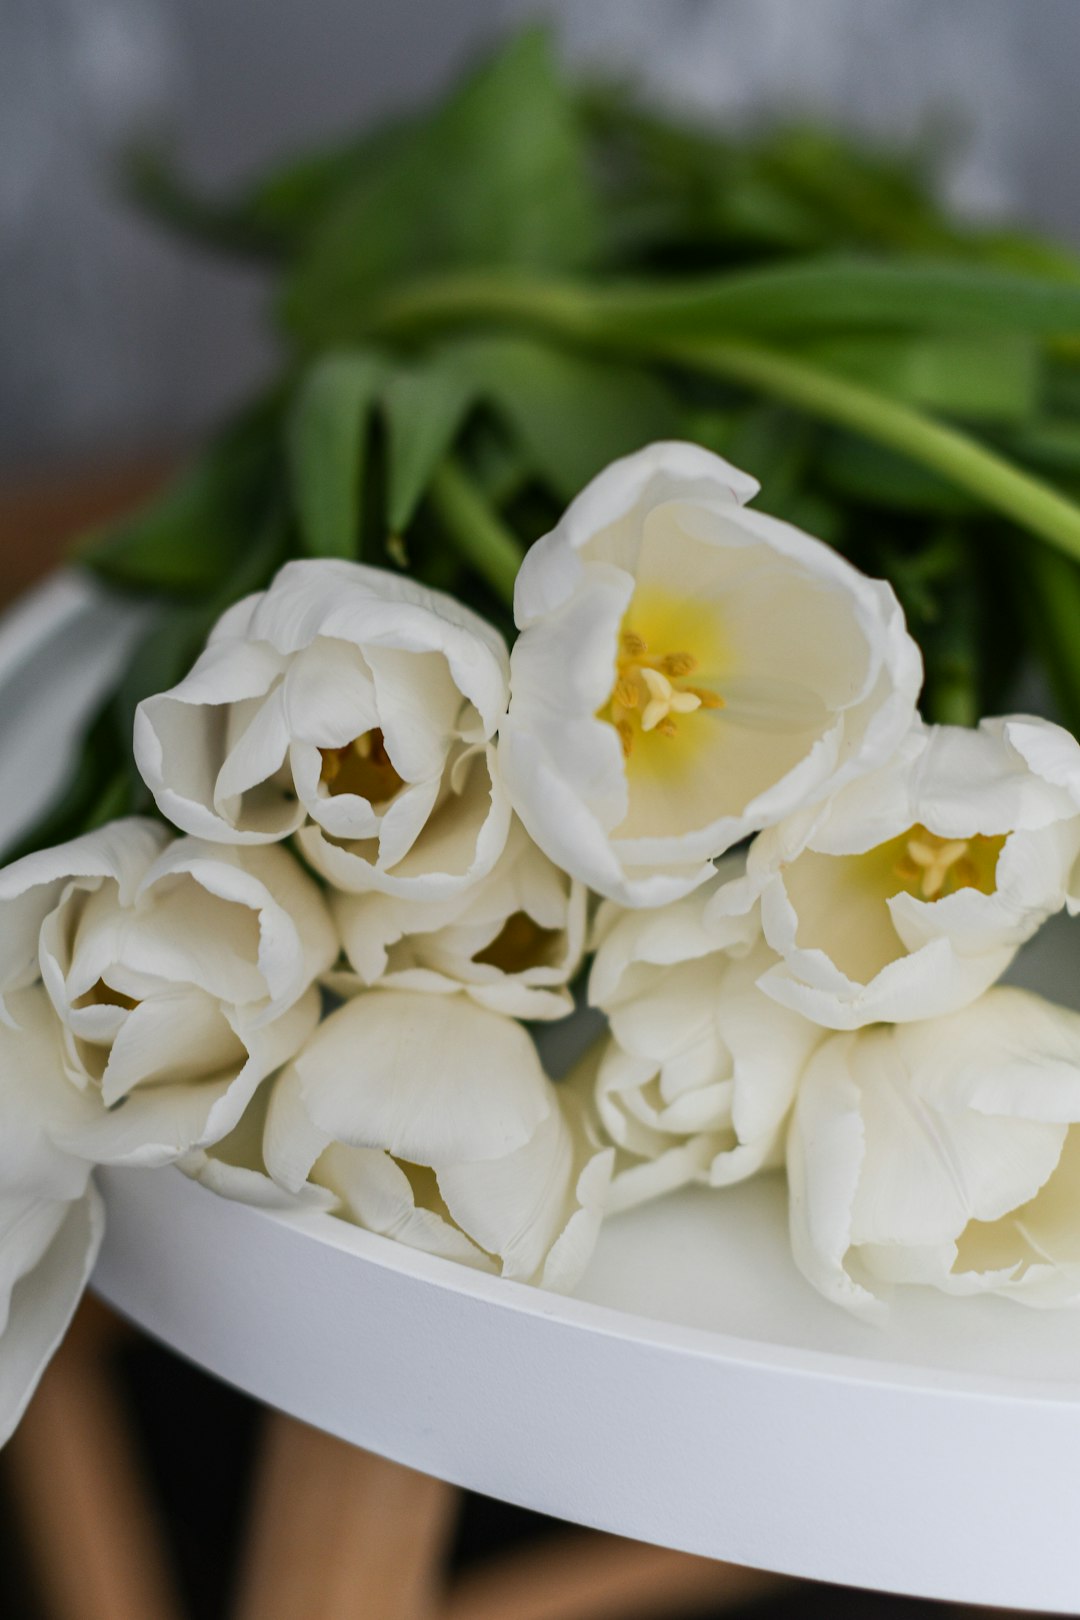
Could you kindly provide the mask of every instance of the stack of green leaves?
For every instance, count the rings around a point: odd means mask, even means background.
[[[224,202],[194,195],[163,162],[143,157],[135,175],[143,204],[210,247],[263,262],[278,288],[274,309],[287,354],[279,379],[215,440],[155,506],[79,547],[81,562],[118,587],[160,599],[154,630],[93,729],[75,785],[37,844],[142,805],[129,761],[131,715],[138,698],[179,678],[219,612],[293,556],[336,555],[400,569],[464,597],[511,632],[512,580],[524,548],[551,525],[568,498],[607,461],[659,437],[694,438],[760,478],[760,506],[825,538],[864,569],[892,581],[927,660],[927,717],[965,723],[1002,705],[1028,652],[1044,664],[1065,720],[1080,725],[1080,263],[1030,236],[958,225],[935,204],[932,169],[922,156],[884,157],[818,130],[789,130],[734,140],[643,111],[631,95],[568,84],[543,33],[516,38],[434,110],[281,167]]]

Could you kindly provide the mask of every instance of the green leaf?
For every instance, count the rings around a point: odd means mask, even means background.
[[[389,382],[381,402],[388,435],[388,477],[387,518],[391,531],[398,534],[409,524],[438,464],[448,451],[475,398],[476,389],[471,377],[437,357],[431,364],[397,372]]]
[[[331,353],[314,364],[303,379],[287,423],[287,452],[302,549],[310,555],[352,558],[359,553],[365,429],[368,418],[386,382],[388,373],[384,359],[366,351]]]
[[[129,589],[158,591],[173,594],[198,594],[219,586],[249,542],[275,475],[275,411],[264,404],[251,411],[225,433],[157,499],[134,516],[83,539],[75,548],[74,559],[111,583]]]
[[[378,165],[369,166],[316,229],[286,286],[283,311],[287,326],[310,344],[347,340],[365,331],[370,299],[416,275],[469,266],[512,267],[521,270],[568,269],[589,264],[595,253],[597,218],[587,185],[583,143],[572,101],[560,80],[547,35],[530,31],[514,40],[495,60],[473,75],[433,117],[418,125]]]
[[[1057,279],[1015,274],[971,264],[896,263],[837,259],[811,262],[665,284],[595,290],[591,315],[601,333],[640,333],[651,341],[667,337],[707,339],[714,336],[878,329],[942,330],[948,332],[1004,332],[1046,337],[1080,332],[1080,287]]]
[[[460,342],[441,351],[440,362],[444,371],[471,383],[475,396],[504,416],[531,456],[540,475],[563,497],[571,497],[609,462],[652,441],[678,434],[683,420],[676,401],[665,385],[644,369],[625,363],[587,359],[529,339],[495,338]]]
[[[1012,334],[935,333],[931,334],[863,334],[813,343],[803,350],[807,357],[856,380],[930,410],[962,418],[1008,422],[1024,421],[1033,415],[1039,403],[1040,356],[1030,339]]]

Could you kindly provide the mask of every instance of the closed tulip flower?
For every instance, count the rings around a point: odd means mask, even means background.
[[[31,1009],[37,1033],[36,1058],[63,1077],[64,1114],[51,1120],[53,1139],[89,1161],[160,1165],[223,1137],[234,1128],[259,1084],[291,1057],[315,1027],[321,1007],[315,981],[333,962],[338,942],[320,892],[287,850],[222,848],[196,839],[170,840],[166,831],[147,821],[129,819],[18,861],[0,873],[0,989],[6,991],[5,1018],[14,1029]]]
[[[1034,1306],[1074,1304],[1080,1296],[1080,1016],[1015,988],[995,988],[971,1006],[949,1017],[832,1035],[812,1058],[799,1091],[787,1149],[791,1235],[795,1258],[805,1277],[828,1298],[860,1314],[881,1314],[884,1298],[896,1285],[919,1284],[957,1295],[999,1293]]]
[[[451,598],[384,570],[324,559],[289,563],[266,590],[227,611],[190,674],[171,690],[144,700],[135,717],[135,759],[162,812],[179,828],[208,840],[241,845],[269,843],[299,832],[305,856],[330,882],[345,890],[443,896],[489,872],[505,843],[510,815],[494,769],[491,741],[507,704],[507,653],[500,638],[481,618]]]

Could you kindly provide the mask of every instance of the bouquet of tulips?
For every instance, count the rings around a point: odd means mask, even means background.
[[[1072,266],[1029,242],[952,233],[920,196],[875,178],[913,234],[950,263],[779,264],[768,230],[804,245],[797,209],[757,216],[759,267],[672,282],[660,249],[690,255],[673,175],[701,176],[701,146],[563,91],[542,41],[527,36],[432,117],[291,170],[234,207],[196,207],[160,169],[143,176],[161,206],[217,239],[285,261],[285,318],[298,344],[284,376],[153,509],[83,547],[82,560],[117,587],[152,597],[155,624],[92,728],[67,800],[0,878],[0,1433],[9,1433],[86,1282],[103,1230],[94,1166],[175,1166],[216,1193],[278,1209],[309,1205],[434,1254],[552,1289],[574,1288],[606,1216],[692,1183],[710,1190],[786,1166],[793,1254],[807,1279],[838,1304],[873,1315],[899,1283],[1055,1305],[1080,1300],[1080,1015],[997,983],[1018,950],[1052,914],[1080,909],[1080,744],[1040,716],[979,717],[1033,644],[1017,631],[1019,601],[1045,605],[1047,664],[1071,713],[1080,514],[1061,488],[926,405],[935,390],[956,419],[988,409],[1012,444],[1048,445],[1037,398],[1066,399],[1080,299]],[[548,1075],[529,1026],[571,1018],[586,1000],[603,1030],[567,1074]],[[600,261],[596,224],[638,270],[635,285],[544,278]],[[583,190],[585,137],[624,166],[604,209]],[[1008,519],[1036,537],[1027,595],[1009,590]],[[696,259],[749,250],[727,215],[697,242]],[[430,178],[449,154],[460,162],[461,212],[448,214]],[[667,215],[637,212],[665,160]],[[765,485],[716,452],[742,446]]]

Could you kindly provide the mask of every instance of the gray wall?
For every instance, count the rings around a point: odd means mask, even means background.
[[[490,36],[525,15],[551,14],[569,55],[643,80],[676,103],[734,121],[821,111],[857,128],[902,137],[944,117],[965,138],[949,180],[958,202],[977,213],[1014,212],[1080,241],[1075,154],[1080,144],[1080,101],[1074,89],[1080,46],[1078,0],[569,0],[544,5],[532,0],[0,0],[0,466],[128,453],[189,436],[247,388],[270,359],[260,317],[263,288],[251,274],[182,251],[126,211],[112,184],[114,154],[140,128],[169,130],[190,170],[207,182],[227,182],[272,155],[416,100],[444,81]]]

